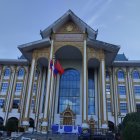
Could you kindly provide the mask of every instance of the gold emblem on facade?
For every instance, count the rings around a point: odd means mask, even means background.
[[[70,32],[73,30],[73,26],[72,25],[68,25],[66,28],[67,31]]]

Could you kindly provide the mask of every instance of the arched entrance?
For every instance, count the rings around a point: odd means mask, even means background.
[[[10,118],[9,118],[6,124],[6,130],[10,132],[13,132],[18,131],[18,122],[19,122],[17,118],[16,117],[12,117]]]
[[[34,127],[34,120],[31,118],[29,118],[29,127],[35,128]]]
[[[58,84],[58,89],[56,98],[58,102],[56,108],[55,107],[55,112],[58,114],[62,113],[67,108],[68,104],[70,108],[80,119],[79,120],[80,122],[82,117],[79,115],[83,114],[81,113],[82,107],[81,109],[82,101],[82,92],[81,88],[82,88],[81,84],[82,78],[81,80],[80,76],[82,72],[82,64],[83,66],[82,59],[82,55],[81,51],[77,47],[71,46],[67,45],[69,46],[64,46],[58,49],[55,53],[55,55],[56,59],[60,62],[62,66],[65,70],[63,74],[63,75],[60,76],[57,84]],[[72,123],[70,113],[66,113],[65,116],[66,116],[62,123],[67,124],[65,123],[70,124]],[[56,120],[55,123],[59,123],[61,122],[55,119]]]
[[[108,125],[109,131],[114,131],[114,123],[112,121],[108,121]]]

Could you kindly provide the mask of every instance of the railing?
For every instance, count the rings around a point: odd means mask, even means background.
[[[103,128],[95,128],[94,130],[94,134],[97,135],[104,135],[109,133],[113,133],[107,129]]]

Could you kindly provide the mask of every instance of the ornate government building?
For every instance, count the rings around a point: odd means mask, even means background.
[[[18,49],[21,51],[22,55],[18,60],[0,59],[0,124],[6,125],[7,122],[12,119],[18,121],[19,127],[24,126],[27,130],[32,126],[39,131],[46,132],[48,127],[49,127],[53,124],[80,125],[84,122],[88,122],[92,117],[95,122],[95,127],[100,128],[107,128],[109,122],[117,126],[126,114],[132,112],[140,111],[140,61],[131,61],[126,58],[124,54],[118,54],[120,47],[116,45],[97,40],[98,31],[96,31],[89,26],[78,17],[70,10],[47,28],[40,32],[42,39],[40,40],[18,46]],[[50,68],[50,61],[55,59],[59,61],[64,70],[62,75],[54,75]]]

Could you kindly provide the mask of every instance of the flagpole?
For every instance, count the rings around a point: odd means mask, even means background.
[[[50,92],[50,96],[49,103],[50,101],[49,106],[49,130],[51,127],[51,116],[52,112],[51,114],[52,108],[51,110],[52,104],[53,90],[54,76],[54,72],[53,74],[54,67],[51,72],[51,79]],[[55,62],[54,64],[55,60],[55,56],[53,56],[53,61],[52,59],[53,63],[53,68],[55,64]]]

